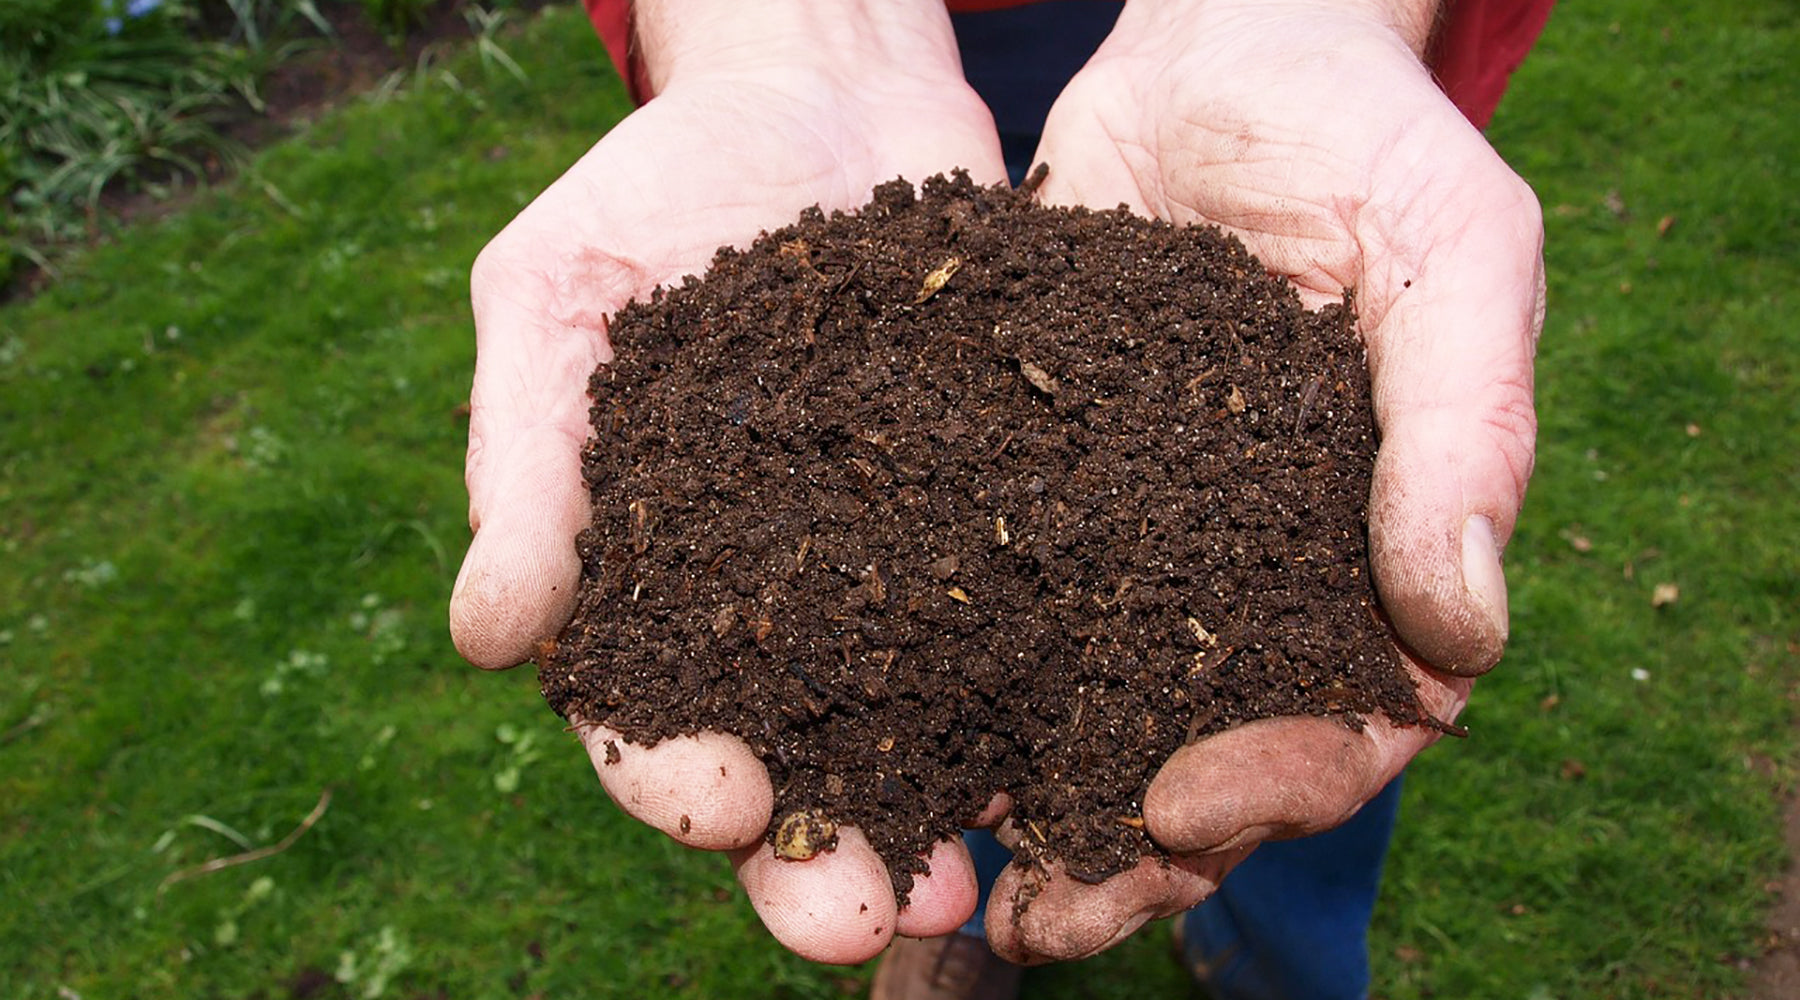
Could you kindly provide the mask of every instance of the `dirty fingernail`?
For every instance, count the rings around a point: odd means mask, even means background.
[[[1465,590],[1489,620],[1502,644],[1507,636],[1509,628],[1506,585],[1493,524],[1486,516],[1474,515],[1464,521],[1462,539],[1462,573]]]

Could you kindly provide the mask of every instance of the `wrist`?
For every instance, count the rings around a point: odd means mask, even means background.
[[[652,91],[659,94],[673,85],[700,79],[740,79],[789,70],[821,71],[851,79],[866,79],[872,68],[891,67],[913,80],[946,79],[961,83],[960,63],[954,35],[942,0],[843,0],[825,5],[812,0],[639,0],[634,5],[635,44],[647,70]]]
[[[1127,10],[1133,14],[1130,19],[1144,26],[1147,31],[1164,36],[1179,32],[1179,27],[1195,18],[1224,13],[1234,19],[1261,13],[1287,17],[1304,16],[1309,14],[1358,17],[1388,29],[1411,50],[1415,57],[1423,58],[1429,48],[1446,0],[1128,0]]]

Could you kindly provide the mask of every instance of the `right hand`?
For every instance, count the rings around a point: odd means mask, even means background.
[[[810,25],[806,8],[748,10],[755,23],[733,33],[734,2],[684,4],[687,21],[670,23],[671,47],[710,15],[703,51],[688,59],[678,50],[651,64],[660,94],[610,132],[488,244],[475,263],[471,282],[477,346],[466,475],[474,536],[453,591],[449,622],[458,651],[481,668],[505,668],[529,659],[537,642],[556,636],[573,612],[581,569],[573,539],[590,521],[590,500],[581,475],[580,450],[589,433],[586,382],[596,365],[612,359],[606,318],[663,283],[704,270],[719,245],[741,245],[815,204],[827,211],[861,206],[880,182],[967,168],[979,184],[998,183],[1006,176],[990,114],[962,79],[942,3]],[[897,912],[886,869],[858,832],[845,829],[839,848],[803,863],[780,862],[762,842],[774,800],[766,769],[739,739],[713,732],[639,748],[598,727],[582,725],[582,735],[605,789],[626,811],[690,847],[731,851],[741,880],[764,923],[785,946],[809,959],[852,964],[876,955],[895,933],[925,937],[948,932],[968,918],[976,900],[972,870],[960,841],[938,844],[906,910]],[[640,35],[655,27],[656,3],[639,4]],[[606,740],[614,740],[623,759],[605,764]]]
[[[1037,158],[1052,165],[1040,196],[1051,204],[1119,205],[1180,225],[1221,224],[1314,306],[1355,288],[1381,438],[1369,508],[1372,566],[1383,605],[1399,632],[1423,710],[1449,723],[1468,700],[1473,676],[1493,666],[1507,637],[1506,590],[1499,555],[1521,506],[1535,443],[1532,360],[1543,317],[1542,225],[1536,198],[1438,89],[1419,58],[1436,4],[1410,0],[1148,0],[1127,5],[1107,42],[1061,95],[1049,117]],[[1076,959],[1114,945],[1146,921],[1194,906],[1258,843],[1316,833],[1344,822],[1442,734],[1435,726],[1397,726],[1377,717],[1354,733],[1335,718],[1260,719],[1177,750],[1149,786],[1142,806],[1147,832],[1173,854],[1091,887],[1062,875],[1043,885],[1015,867],[995,885],[987,928],[996,951],[1021,963]],[[1014,895],[1031,892],[1028,915],[1013,917]]]

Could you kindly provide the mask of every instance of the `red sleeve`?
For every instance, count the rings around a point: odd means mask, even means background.
[[[1475,126],[1485,128],[1498,107],[1513,72],[1520,65],[1541,34],[1555,0],[1448,0],[1445,18],[1427,59],[1441,88]]]
[[[626,85],[630,96],[635,104],[641,105],[653,96],[645,68],[634,50],[630,0],[584,0],[587,12],[610,58]]]
[[[1444,21],[1427,59],[1440,86],[1471,122],[1485,128],[1497,108],[1513,71],[1520,65],[1541,32],[1555,0],[1448,0]],[[644,67],[632,47],[630,0],[584,0],[589,16],[635,102],[641,104],[652,96]],[[977,10],[1016,5],[1030,0],[947,0],[952,10]]]

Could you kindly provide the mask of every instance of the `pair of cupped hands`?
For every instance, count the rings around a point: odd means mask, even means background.
[[[1381,440],[1368,516],[1376,581],[1426,710],[1447,723],[1464,707],[1475,676],[1497,662],[1508,630],[1501,560],[1534,460],[1532,361],[1543,310],[1541,221],[1536,199],[1435,86],[1419,57],[1433,5],[1396,0],[1131,0],[1110,37],[1054,103],[1036,159],[1051,166],[1039,198],[1225,227],[1315,306],[1355,289]],[[606,135],[484,249],[471,276],[478,346],[466,471],[474,536],[451,599],[451,629],[460,652],[480,667],[521,663],[571,617],[580,570],[572,539],[591,519],[578,453],[588,435],[586,378],[611,356],[606,318],[659,285],[705,268],[715,249],[789,222],[806,206],[853,210],[882,182],[965,168],[982,184],[1006,177],[991,115],[964,81],[942,0],[864,0],[842,3],[640,0],[635,36],[656,96]],[[1172,854],[1091,886],[1055,872],[1018,917],[1012,903],[1029,876],[1011,866],[995,886],[985,925],[994,950],[1019,963],[1073,959],[1108,949],[1147,921],[1197,904],[1260,842],[1325,831],[1351,816],[1441,732],[1374,721],[1358,733],[1331,719],[1273,719],[1247,724],[1181,749],[1159,771],[1142,803],[1146,831]],[[885,867],[856,829],[841,829],[838,848],[800,863],[779,859],[763,841],[773,803],[766,769],[736,737],[707,733],[646,748],[619,741],[620,760],[604,764],[605,728],[580,728],[604,788],[624,810],[687,846],[727,852],[758,914],[780,943],[812,960],[853,964],[878,954],[895,934],[923,937],[951,932],[971,915],[978,895],[968,853],[959,840],[937,844],[906,908],[897,908]],[[983,822],[1004,819],[1003,795]]]

